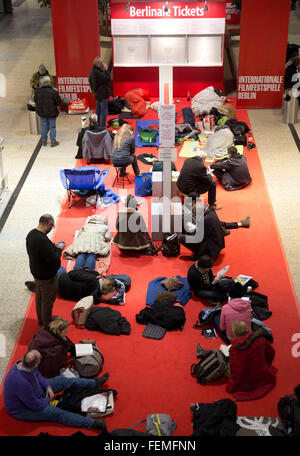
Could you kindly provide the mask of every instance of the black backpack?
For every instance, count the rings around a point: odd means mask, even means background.
[[[283,424],[286,435],[291,436],[300,436],[300,384],[295,389],[295,395],[289,395],[282,397],[279,401],[277,405],[278,412]]]
[[[157,252],[161,251],[164,256],[169,257],[175,257],[179,256],[180,252],[180,245],[177,234],[176,233],[170,234],[172,233],[165,233],[163,239],[162,244],[157,250]]]

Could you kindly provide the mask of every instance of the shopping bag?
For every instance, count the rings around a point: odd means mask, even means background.
[[[140,197],[147,196],[151,196],[152,194],[152,173],[148,172],[149,173],[143,173],[137,176],[135,176],[135,195]]]

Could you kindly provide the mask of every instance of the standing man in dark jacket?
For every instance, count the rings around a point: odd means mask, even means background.
[[[216,210],[222,207],[216,204],[216,184],[209,173],[208,175],[207,169],[202,159],[207,156],[204,152],[200,151],[197,156],[191,158],[187,158],[184,163],[177,181],[177,186],[179,193],[183,196],[187,196],[192,193],[196,193],[198,195],[208,192],[208,203],[210,208]]]
[[[106,118],[108,114],[109,89],[110,77],[110,72],[108,71],[108,67],[103,61],[101,57],[96,57],[94,61],[94,65],[90,72],[89,77],[89,83],[93,94],[96,101],[96,113],[98,120],[99,126],[105,128],[106,126]]]
[[[45,76],[40,79],[40,88],[35,89],[34,99],[36,106],[36,111],[41,119],[41,133],[42,145],[46,147],[47,143],[48,132],[50,129],[50,135],[51,147],[59,146],[59,142],[56,139],[56,118],[59,114],[58,106],[61,102],[61,99],[57,91],[50,86],[50,76]]]
[[[238,153],[237,148],[233,146],[228,149],[228,159],[218,160],[209,166],[213,171],[214,175],[219,179],[223,186],[225,190],[232,191],[241,189],[249,185],[252,180],[249,171],[247,163],[246,157]]]
[[[51,242],[47,235],[55,225],[53,216],[49,214],[45,214],[40,217],[38,227],[30,231],[26,238],[26,247],[29,259],[30,270],[35,280],[36,288],[36,311],[39,325],[45,326],[49,324],[52,319],[52,309],[55,301],[58,288],[58,283],[57,272],[61,265],[60,257],[65,244],[63,243],[55,244]]]

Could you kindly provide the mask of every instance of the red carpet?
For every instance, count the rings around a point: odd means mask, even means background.
[[[121,253],[116,246],[112,246],[112,256],[109,274],[127,273],[132,279],[132,287],[126,297],[126,306],[116,308],[130,321],[132,329],[130,336],[114,336],[78,329],[72,324],[67,335],[75,342],[82,338],[90,337],[96,340],[105,357],[104,372],[110,372],[109,387],[118,390],[114,415],[105,418],[108,430],[130,426],[145,418],[147,414],[155,412],[169,413],[178,425],[174,435],[188,436],[192,434],[192,413],[189,407],[191,402],[208,402],[233,397],[225,392],[226,380],[210,385],[201,387],[190,374],[190,365],[196,361],[196,345],[199,341],[204,348],[220,347],[221,339],[207,340],[193,326],[203,305],[199,300],[192,298],[185,307],[186,323],[183,331],[168,332],[161,341],[146,339],[141,336],[145,326],[136,323],[135,316],[145,305],[146,292],[149,281],[160,276],[185,275],[192,262],[187,259],[189,251],[183,249],[180,258],[169,259],[162,256],[154,257],[141,256],[129,257]],[[292,392],[300,377],[300,364],[298,359],[292,357],[292,335],[299,332],[299,315],[298,304],[277,228],[257,151],[244,149],[253,181],[252,186],[236,192],[227,192],[217,185],[217,200],[224,208],[217,213],[222,221],[238,221],[249,215],[251,219],[251,228],[234,230],[226,239],[226,246],[214,268],[216,272],[223,266],[230,264],[229,274],[234,277],[240,273],[252,276],[259,284],[258,291],[268,295],[270,309],[274,314],[264,323],[273,330],[275,354],[274,365],[278,370],[276,387],[266,397],[255,401],[238,403],[238,416],[277,416],[277,405],[279,398]],[[2,385],[0,407],[0,435],[38,435],[41,431],[56,435],[71,435],[79,429],[63,427],[59,424],[18,422],[6,413],[3,406]],[[88,215],[94,213],[93,209],[79,206],[68,210],[65,203],[57,221],[53,241],[63,240],[70,244],[75,231],[83,225]],[[18,359],[22,357],[37,327],[33,295],[27,310],[8,368]],[[57,298],[53,313],[71,321],[71,313],[74,303]],[[106,209],[98,208],[95,213],[108,215],[111,231],[115,232],[115,222],[118,205]],[[105,182],[106,187],[117,191],[118,187],[111,188],[116,171],[110,166],[110,172]],[[250,126],[246,110],[238,110],[238,119],[246,122]],[[129,166],[132,185],[126,184],[127,193],[134,194],[134,177]],[[149,109],[144,119],[157,119],[157,114]],[[137,154],[145,152],[157,154],[153,148],[137,149]],[[141,208],[146,218],[148,197],[143,203]],[[151,167],[138,162],[142,170],[147,171]],[[180,171],[183,162],[182,158],[175,163]],[[92,431],[82,430],[88,435],[96,435]],[[183,102],[176,109],[183,108],[187,104]],[[64,259],[62,265],[67,266]]]

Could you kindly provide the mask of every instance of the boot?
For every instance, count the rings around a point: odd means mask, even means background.
[[[92,429],[99,430],[105,430],[106,428],[106,424],[103,418],[98,418],[94,420],[92,427]]]
[[[240,222],[242,226],[242,227],[249,228],[250,226],[250,218],[249,216],[244,219],[240,221]]]
[[[35,292],[36,290],[36,285],[34,281],[26,281],[25,284],[28,289],[32,292]]]
[[[47,146],[47,140],[42,140],[42,146]]]
[[[51,141],[51,147],[55,147],[59,145],[59,142],[57,141]]]
[[[110,374],[109,373],[105,373],[102,377],[99,377],[95,378],[96,385],[99,386],[103,385],[107,380],[108,379]]]
[[[197,359],[201,359],[203,357],[208,353],[210,352],[210,350],[206,350],[201,347],[199,343],[197,345]]]

